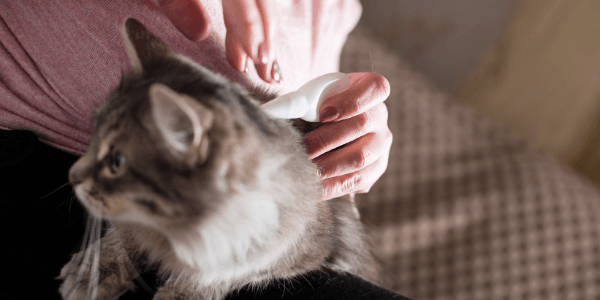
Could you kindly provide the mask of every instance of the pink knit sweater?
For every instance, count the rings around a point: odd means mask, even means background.
[[[200,42],[189,41],[176,29],[161,10],[156,0],[129,0],[101,1],[89,0],[37,1],[22,0],[18,1],[2,1],[0,7],[0,129],[25,129],[34,132],[43,141],[70,152],[80,154],[85,152],[90,136],[90,119],[95,107],[103,101],[111,90],[118,84],[121,74],[131,70],[121,32],[122,25],[128,16],[137,19],[175,51],[189,57],[235,81],[242,82],[247,79],[229,65],[225,57],[224,44],[225,31],[220,0],[203,0],[211,16],[213,31],[209,38]],[[325,0],[319,1],[277,0],[279,14],[278,59],[284,78],[283,84],[271,85],[273,89],[284,92],[294,90],[313,77],[326,73],[337,71],[340,52],[347,35],[357,22],[361,11],[359,3],[355,0]],[[262,82],[251,67],[249,78],[252,82]]]

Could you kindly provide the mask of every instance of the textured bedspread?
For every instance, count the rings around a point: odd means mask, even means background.
[[[589,181],[495,125],[433,86],[359,28],[349,38],[342,56],[342,72],[374,71],[383,75],[390,81],[392,93],[386,103],[389,110],[389,122],[394,138],[388,170],[368,194],[357,196],[363,220],[369,226],[376,251],[386,276],[386,287],[417,299],[600,299],[600,191]]]

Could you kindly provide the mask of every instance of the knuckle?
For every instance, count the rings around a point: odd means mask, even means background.
[[[331,178],[333,174],[333,172],[330,168],[326,168],[323,166],[319,164],[319,176],[323,177],[324,178]]]
[[[363,149],[362,149],[356,153],[354,158],[353,161],[354,162],[353,165],[355,168],[356,169],[362,169],[367,166],[366,165],[368,160],[368,156],[365,150]]]
[[[374,83],[377,91],[379,92],[378,96],[383,97],[385,100],[390,94],[390,86],[389,82],[386,78],[379,74],[374,73],[373,80]]]
[[[362,111],[362,101],[364,101],[364,99],[362,100],[358,99],[360,100],[354,102],[354,111],[358,112]]]
[[[385,140],[390,147],[393,142],[393,134],[390,129],[386,127],[386,130],[384,132],[384,136]]]
[[[256,16],[254,15],[250,15],[252,16],[246,16],[242,21],[244,27],[243,27],[247,33],[248,34],[256,34],[262,31],[262,24],[260,19]]]
[[[368,114],[370,114],[369,118],[375,121],[378,127],[384,126],[387,127],[387,125],[389,113],[387,109],[387,107],[384,102],[377,104],[375,107],[368,111]]]
[[[365,133],[369,131],[370,119],[368,114],[367,113],[363,113],[358,115],[354,118],[356,123],[356,130],[361,133]]]
[[[389,112],[385,103],[381,103],[379,106],[380,111],[381,109],[382,118],[384,121],[384,123],[387,123],[388,118],[389,114]]]
[[[388,165],[388,160],[387,155],[385,159],[384,157],[380,162],[379,160],[378,165],[374,174],[376,174],[375,181],[371,185],[375,184],[376,181],[386,172]]]
[[[386,172],[388,167],[387,160],[385,164],[382,164],[382,166],[380,170],[377,175],[377,180],[383,176]]]

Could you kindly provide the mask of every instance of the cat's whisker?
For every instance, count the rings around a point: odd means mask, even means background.
[[[75,278],[75,283],[71,290],[68,294],[66,298],[71,300],[74,295],[72,294],[77,290],[79,285],[82,281],[84,274],[91,264],[90,263],[92,252],[96,249],[93,249],[92,243],[99,240],[99,230],[101,230],[101,221],[97,219],[92,215],[88,215],[88,220],[86,225],[86,229],[82,243],[80,252],[75,256],[77,256],[75,265],[78,266],[76,280]],[[88,290],[89,294],[89,288],[95,284],[89,281]],[[97,286],[97,280],[95,285]],[[99,245],[99,241],[97,244]]]
[[[99,274],[99,264],[101,244],[101,237],[102,221],[95,218],[95,225],[92,233],[92,238],[93,244],[89,247],[92,251],[92,260],[90,276],[90,281],[88,287],[88,299],[95,300],[97,297],[98,292]]]
[[[284,279],[282,283],[283,287],[283,291],[281,297],[283,299],[285,295],[286,289],[285,285],[285,281]]]
[[[51,192],[45,195],[34,201],[35,202],[42,200],[53,194],[66,186],[70,185],[70,183],[68,182],[64,184],[63,184]]]
[[[135,273],[135,279],[142,288],[152,295],[156,293],[156,290],[148,285],[136,269],[134,265],[129,256],[127,256],[127,262],[132,271]],[[115,233],[117,237],[121,242],[122,243],[121,237],[117,230]],[[110,220],[108,220],[111,226],[115,227],[114,222]],[[142,271],[146,271],[148,270],[144,270]]]
[[[70,201],[68,210],[69,214],[69,218],[70,216],[70,215],[73,203],[75,203],[77,201],[77,197],[75,195],[73,191],[72,191],[70,195]]]
[[[310,285],[313,290],[314,290],[314,288],[310,282],[310,280],[309,280],[302,274],[300,274],[301,277],[306,280],[306,282]],[[300,282],[298,281],[297,281],[298,283]]]
[[[83,257],[87,248],[90,233],[93,222],[93,217],[90,215],[88,215],[88,221],[87,219],[86,229],[83,240],[81,246],[80,252],[77,253],[77,258],[76,265],[81,265]]]
[[[84,235],[81,245],[80,251],[74,256],[74,265],[77,266],[77,276],[74,282],[74,284],[68,292],[65,298],[69,300],[73,299],[75,291],[76,292],[81,281],[82,274],[82,270],[84,270],[81,265],[83,261],[85,254],[90,233],[90,229],[93,221],[92,222],[91,216],[88,216],[88,220],[86,225],[86,229]],[[72,276],[75,274],[71,273],[66,276]]]
[[[61,208],[61,207],[67,203],[69,203],[69,209],[68,207],[69,216],[70,218],[70,212],[73,202],[77,201],[76,197],[74,197],[74,193],[75,192],[71,191],[60,204],[56,207],[55,211],[56,211]]]

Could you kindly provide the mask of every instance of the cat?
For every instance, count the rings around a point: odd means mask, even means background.
[[[115,299],[133,288],[137,274],[147,266],[156,266],[163,281],[153,299],[222,299],[231,292],[248,285],[259,287],[273,280],[283,280],[325,268],[357,275],[372,282],[377,281],[377,268],[366,242],[363,228],[355,212],[355,206],[346,198],[318,201],[321,191],[317,166],[308,159],[296,121],[271,119],[260,110],[259,103],[273,99],[274,95],[262,89],[248,91],[171,50],[135,19],[127,19],[122,31],[134,71],[124,75],[118,87],[97,110],[92,119],[92,137],[87,151],[70,169],[69,178],[78,199],[92,215],[110,221],[110,226],[102,238],[89,245],[100,250],[98,261],[79,273],[84,249],[62,268],[59,278],[63,280],[60,291],[63,298],[85,299],[96,275],[95,295],[99,299]]]

